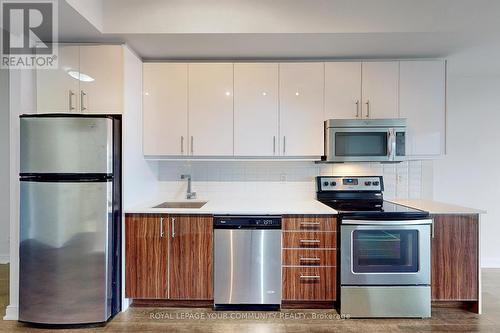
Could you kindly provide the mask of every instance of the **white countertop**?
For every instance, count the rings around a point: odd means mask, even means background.
[[[203,207],[198,209],[186,208],[151,208],[166,201],[180,202],[181,200],[176,200],[159,199],[152,202],[146,203],[130,209],[125,209],[125,213],[146,213],[169,214],[197,214],[220,215],[315,215],[336,215],[337,211],[323,204],[316,200],[279,200],[269,199],[265,200],[261,199],[226,199],[222,200],[218,199],[210,200],[183,200],[181,202],[193,202],[208,201]]]
[[[485,214],[487,211],[465,207],[439,202],[428,200],[406,199],[395,199],[388,201],[398,204],[412,208],[427,211],[431,214]]]

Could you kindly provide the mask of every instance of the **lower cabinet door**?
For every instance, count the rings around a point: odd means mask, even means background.
[[[125,245],[126,267],[126,282],[125,293],[127,298],[144,299],[166,299],[168,296],[168,239],[166,231],[168,227],[166,217],[150,214],[145,215],[141,214],[126,215],[125,221],[126,235]]]
[[[169,286],[171,299],[196,300],[209,300],[213,299],[213,274],[212,270],[213,264],[213,218],[210,216],[175,216],[171,215],[169,218],[170,228],[169,232],[170,242],[169,250],[170,256],[169,270],[170,274],[170,281]]]
[[[283,300],[288,301],[331,301],[336,300],[336,267],[283,267],[283,288],[282,290]]]

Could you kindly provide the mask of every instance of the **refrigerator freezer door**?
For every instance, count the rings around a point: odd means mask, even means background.
[[[51,117],[21,117],[20,128],[21,135],[20,140],[20,173],[63,173],[67,174],[76,173],[112,173],[113,139],[113,124],[112,119],[104,117]]]
[[[110,244],[109,237],[112,219],[112,182],[77,183],[67,182],[50,183],[21,181],[20,242],[20,281],[19,320],[26,322],[52,324],[72,324],[104,322],[109,318],[111,309]]]

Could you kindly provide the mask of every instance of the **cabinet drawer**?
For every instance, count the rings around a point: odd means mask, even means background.
[[[308,249],[315,248],[336,248],[337,240],[337,232],[283,232],[283,248],[304,248]]]
[[[317,301],[336,300],[336,290],[337,286],[336,279],[336,267],[283,267],[283,287],[282,292],[283,296],[283,300],[300,300]]]
[[[336,258],[338,252],[334,249],[323,250],[321,249],[317,250],[303,249],[284,249],[283,251],[282,264],[286,266],[336,266],[337,258]]]
[[[302,216],[300,217],[285,217],[282,222],[283,230],[288,230],[311,231],[330,231],[335,232],[337,227],[336,218],[332,217]]]

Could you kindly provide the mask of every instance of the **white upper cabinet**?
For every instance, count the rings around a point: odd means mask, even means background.
[[[278,89],[279,85],[278,80],[278,64],[270,63],[236,63],[234,66],[234,156],[272,156],[278,153]]]
[[[154,156],[169,155],[174,156],[187,155],[188,151],[188,65],[184,63],[145,63],[143,66],[143,125],[144,123],[143,143],[144,155]]]
[[[192,63],[188,65],[189,79],[189,129],[190,143],[189,150],[191,155],[202,156],[233,156],[233,63]]]
[[[58,69],[36,69],[36,86],[37,108],[37,113],[60,113],[79,112],[79,82],[78,78],[79,66],[79,46],[65,45],[60,44],[58,52]]]
[[[441,60],[437,61],[401,61],[400,66],[400,114],[402,118],[407,118],[407,154],[409,157],[416,156],[432,156],[444,154],[445,140],[445,62]]]
[[[123,65],[123,50],[121,45],[93,45],[91,46],[80,46],[80,109],[82,112],[95,113],[122,113],[123,107]]]
[[[37,69],[36,73],[37,91],[37,113],[52,113],[56,112],[67,113],[123,113],[124,64],[123,57],[123,47],[119,45],[81,45],[59,44],[58,69]]]
[[[279,79],[280,99],[280,154],[284,156],[294,156],[299,157],[316,156],[320,156],[324,153],[323,149],[324,143],[323,135],[324,129],[324,112],[323,108],[324,94],[324,63],[281,63]]]
[[[325,119],[354,119],[362,117],[361,110],[361,93],[362,77],[361,72],[362,62],[329,62],[325,64]]]
[[[362,67],[362,97],[363,103],[362,108],[362,118],[398,118],[399,114],[398,106],[399,88],[399,62],[395,61],[388,61],[386,62],[363,62]]]

